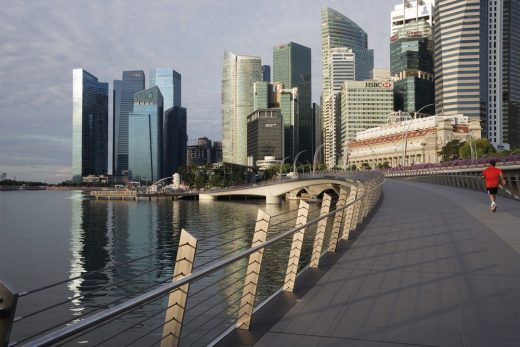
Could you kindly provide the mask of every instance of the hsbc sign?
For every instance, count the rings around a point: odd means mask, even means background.
[[[386,81],[384,82],[366,82],[365,86],[367,87],[376,88],[391,88],[393,87],[392,82]]]

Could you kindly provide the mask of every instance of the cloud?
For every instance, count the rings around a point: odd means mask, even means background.
[[[312,1],[290,0],[267,0],[261,3],[240,0],[216,1],[209,0],[128,2],[124,0],[107,1],[103,0],[79,1],[60,0],[34,1],[19,0],[0,7],[0,51],[2,55],[0,63],[0,139],[13,140],[12,136],[24,136],[24,148],[9,146],[14,156],[23,157],[32,148],[34,158],[55,158],[58,154],[63,162],[70,161],[72,74],[72,68],[83,67],[103,81],[109,81],[111,89],[113,79],[120,79],[122,70],[143,69],[147,73],[152,67],[172,67],[183,75],[183,104],[188,110],[188,131],[190,138],[205,136],[215,140],[220,139],[220,81],[224,48],[239,54],[260,55],[264,64],[272,64],[272,46],[293,41],[312,48],[313,90],[313,101],[319,102],[321,75],[320,9],[324,6],[329,6],[349,16],[369,33],[369,47],[375,48],[376,66],[388,66],[388,54],[389,20],[391,7],[400,1],[376,0],[366,1],[348,0]],[[56,150],[56,146],[69,146],[68,150]],[[26,169],[12,167],[10,171]]]

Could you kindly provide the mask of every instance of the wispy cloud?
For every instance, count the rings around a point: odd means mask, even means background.
[[[188,107],[188,130],[190,138],[205,136],[215,139],[220,139],[220,82],[223,52],[227,48],[238,54],[260,55],[265,64],[272,64],[272,46],[292,41],[311,47],[313,67],[313,101],[319,101],[321,77],[320,9],[324,6],[330,6],[350,17],[368,32],[370,47],[376,49],[376,66],[388,66],[388,44],[390,8],[399,0],[332,0],[328,1],[268,0],[261,3],[241,0],[214,1],[210,0],[129,2],[125,0],[106,1],[102,0],[81,1],[59,0],[35,1],[19,0],[0,7],[0,20],[2,27],[0,34],[0,126],[1,152],[7,146],[5,141],[20,141],[12,136],[25,136],[23,149],[9,145],[15,156],[24,157],[18,151],[28,151],[27,146],[32,146],[37,158],[40,154],[55,152],[57,146],[69,146],[71,138],[71,124],[72,68],[83,67],[104,81],[110,82],[121,77],[121,71],[135,68],[147,70],[154,67],[173,67],[183,75],[183,106]],[[70,150],[58,150],[63,161],[70,161]],[[18,166],[8,171],[22,170]]]

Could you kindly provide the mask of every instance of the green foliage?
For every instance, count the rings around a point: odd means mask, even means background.
[[[364,170],[371,170],[371,167],[368,162],[363,162],[361,165],[361,169]]]
[[[471,159],[471,150],[470,146],[471,144],[475,150],[476,147],[476,157],[479,158],[487,157],[491,155],[496,156],[497,152],[491,143],[486,139],[478,139],[474,140],[470,140],[462,143],[459,149],[459,157],[463,159]],[[509,151],[502,151],[502,156],[506,156],[510,154]]]
[[[445,144],[441,150],[438,154],[441,158],[441,161],[448,161],[460,159],[459,150],[463,144],[458,140],[453,140]]]
[[[387,161],[386,161],[382,163],[378,163],[377,166],[378,169],[387,169],[391,167]]]

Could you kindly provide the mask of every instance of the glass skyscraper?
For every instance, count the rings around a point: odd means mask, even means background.
[[[179,168],[186,166],[187,158],[186,159],[188,137],[187,132],[187,112],[186,108],[180,107],[173,107],[165,111],[163,123],[163,166],[162,178],[169,176],[179,171]]]
[[[394,86],[394,110],[399,110],[411,113],[418,111],[431,115],[435,114],[435,98],[432,30],[433,24],[434,0],[411,0],[395,6],[391,14],[392,24],[392,35],[390,39],[390,72],[395,81]]]
[[[123,175],[128,169],[128,116],[133,110],[134,98],[134,94],[145,89],[145,73],[141,70],[135,71],[123,71],[123,76],[122,80],[114,80],[113,91],[113,163],[112,170],[114,175]]]
[[[488,97],[487,120],[488,138],[493,145],[498,148],[520,147],[520,2],[513,0],[489,0],[488,7],[488,29],[489,40],[488,51],[488,80],[489,92]]]
[[[332,61],[331,60],[331,50],[339,47],[350,48],[355,58],[355,80],[363,80],[371,78],[374,65],[374,53],[372,49],[368,49],[368,37],[366,32],[350,19],[344,15],[330,8],[323,8],[321,14],[322,67],[322,94],[321,98],[322,102],[322,127],[324,144],[325,162],[329,168],[336,165],[337,158],[336,137],[337,129],[335,120],[337,116],[334,112],[335,101],[333,92],[332,79],[330,75]]]
[[[163,97],[158,87],[156,86],[134,94],[134,99],[133,112],[129,114],[129,149],[128,154],[129,160],[129,179],[139,181],[143,181],[150,183],[157,181],[162,173],[163,147]]]
[[[299,158],[303,161],[312,159],[313,152],[312,143],[312,102],[311,87],[312,83],[311,78],[311,49],[302,45],[293,42],[273,47],[273,82],[281,82],[283,89],[290,89],[297,88],[297,94],[294,99],[297,101],[298,107],[296,114],[297,119],[293,119],[292,115],[283,109],[292,110],[290,103],[294,101],[288,96],[282,96],[282,115],[284,119],[284,126],[291,126],[296,127],[295,131],[296,135],[294,152],[304,151]],[[285,155],[292,155],[289,151]],[[284,105],[289,102],[289,106]],[[287,102],[283,101],[287,98]]]
[[[434,15],[434,29],[435,57],[434,61],[435,79],[435,92],[436,112],[446,115],[461,114],[479,119],[483,127],[483,132],[487,137],[486,120],[488,92],[488,0],[437,0]]]
[[[164,100],[164,109],[167,110],[175,106],[181,107],[181,74],[172,69],[164,68],[155,68],[150,70],[149,79],[149,88],[156,86],[158,86],[163,96]]]
[[[102,175],[107,174],[108,168],[108,83],[103,82],[99,82],[97,78],[83,69],[73,69],[73,105],[72,168],[73,182],[78,183],[82,182],[82,177],[90,175]]]
[[[258,81],[262,81],[262,69],[260,57],[252,56],[239,56],[225,50],[222,74],[221,102],[222,122],[222,142],[223,158],[224,162],[234,163],[243,165],[247,165],[247,117],[253,110],[253,96],[254,83]]]

